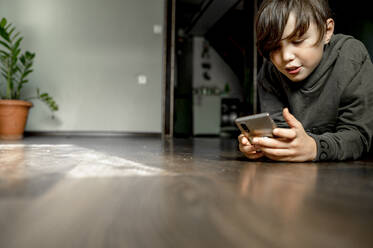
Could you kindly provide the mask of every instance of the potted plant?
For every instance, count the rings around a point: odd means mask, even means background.
[[[0,24],[0,110],[0,139],[22,139],[28,115],[29,108],[32,107],[31,99],[38,99],[46,103],[52,112],[58,110],[58,107],[55,101],[46,93],[40,93],[39,89],[36,89],[36,95],[27,98],[22,96],[21,91],[25,83],[28,83],[28,76],[33,72],[32,65],[36,54],[28,51],[23,52],[22,54],[20,46],[23,39],[12,24],[7,22],[6,18],[2,18]]]

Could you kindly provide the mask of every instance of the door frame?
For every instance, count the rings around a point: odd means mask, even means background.
[[[175,51],[176,21],[176,0],[165,0],[164,4],[163,45],[162,87],[162,137],[173,137],[174,129],[174,96],[175,74]]]

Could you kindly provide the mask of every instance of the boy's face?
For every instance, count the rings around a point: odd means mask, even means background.
[[[318,45],[317,43],[319,36],[319,32],[315,23],[311,22],[308,30],[303,36],[290,39],[286,38],[294,31],[296,21],[294,14],[290,13],[289,17],[286,25],[278,48],[270,52],[270,58],[272,62],[278,70],[293,82],[298,82],[303,80],[309,76],[318,65],[320,63],[323,53],[324,44],[328,43],[334,29],[334,21],[333,24],[333,29],[331,33],[326,32],[322,41]]]

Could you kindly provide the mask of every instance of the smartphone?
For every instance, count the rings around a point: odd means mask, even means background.
[[[249,139],[251,143],[253,137],[273,137],[272,130],[277,127],[275,123],[270,116],[269,113],[261,113],[259,114],[251,115],[237,118],[235,121],[236,125],[240,129],[242,133],[247,132],[249,135]]]

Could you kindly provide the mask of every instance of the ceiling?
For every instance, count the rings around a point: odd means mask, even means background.
[[[178,29],[183,29],[189,34],[197,36],[201,36],[205,35],[207,31],[213,27],[215,23],[219,20],[233,7],[239,7],[242,0],[180,0],[176,0],[176,24]]]

